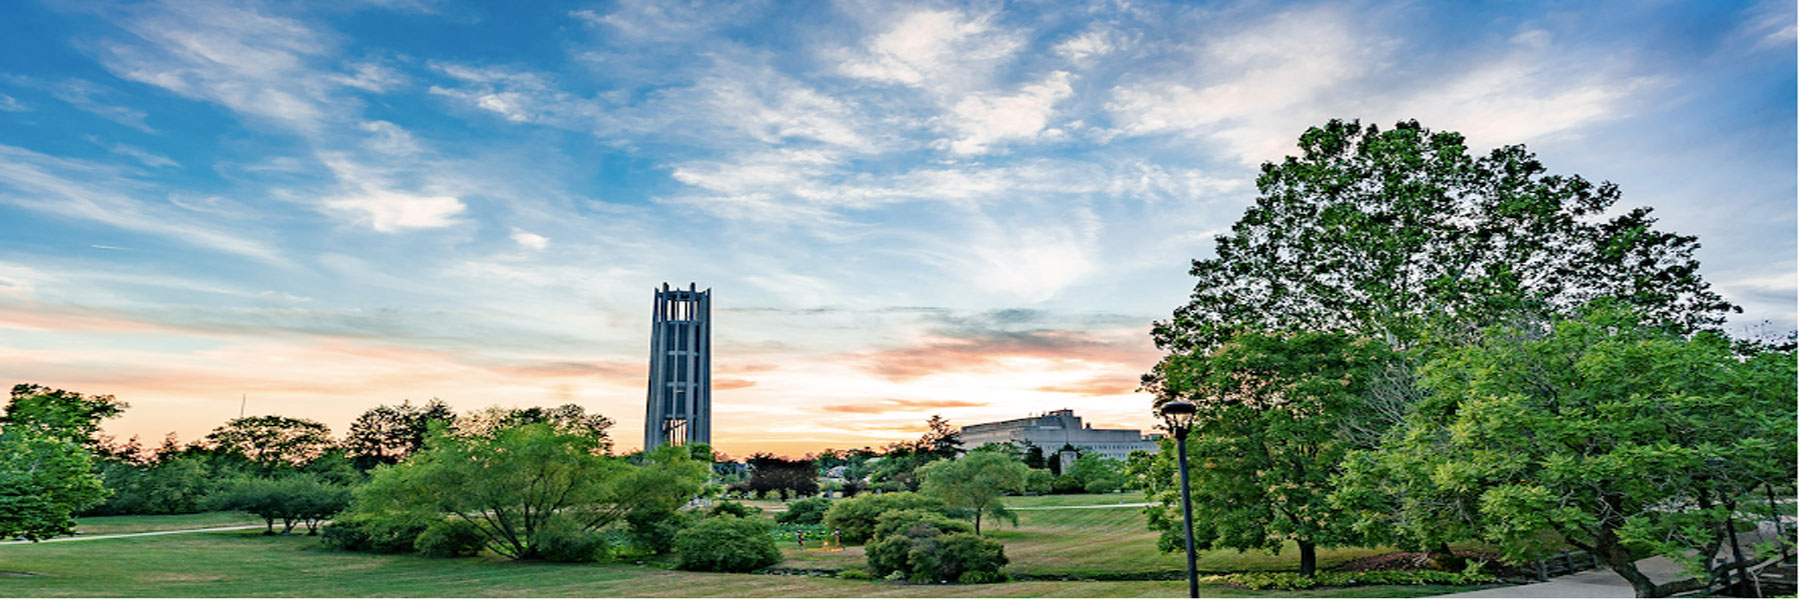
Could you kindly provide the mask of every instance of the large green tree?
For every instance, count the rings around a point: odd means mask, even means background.
[[[302,467],[325,455],[335,448],[327,426],[312,420],[268,415],[233,419],[209,433],[204,439],[211,448],[224,455],[239,457],[266,472],[289,468]]]
[[[924,466],[917,472],[922,481],[921,494],[941,500],[950,507],[966,509],[972,512],[975,533],[979,534],[983,516],[1017,519],[999,500],[1006,494],[1024,492],[1029,470],[1022,461],[1004,452],[975,451],[953,460],[940,459]]]
[[[1316,566],[1316,549],[1357,542],[1350,516],[1328,504],[1332,478],[1355,441],[1341,425],[1365,408],[1362,399],[1372,375],[1392,360],[1392,353],[1382,342],[1338,333],[1306,333],[1290,335],[1240,333],[1209,353],[1171,355],[1162,364],[1166,377],[1156,391],[1159,401],[1185,400],[1199,407],[1188,443],[1194,501],[1194,529],[1197,546],[1278,551],[1290,540],[1299,547],[1301,575],[1312,575]],[[1182,545],[1177,489],[1167,477],[1151,481],[1150,496],[1161,503],[1148,511],[1151,527],[1164,530],[1160,545],[1170,551]]]
[[[51,437],[72,441],[91,449],[99,449],[102,443],[99,432],[101,421],[120,415],[129,406],[110,395],[89,395],[32,384],[19,384],[12,387],[10,399],[0,420],[0,428],[31,427]]]
[[[94,471],[90,453],[74,441],[50,436],[34,428],[10,426],[0,432],[0,539],[20,537],[33,541],[72,533],[75,524],[72,514],[105,499],[107,491]]]
[[[1767,483],[1792,484],[1796,475],[1796,363],[1793,351],[1740,353],[1729,340],[1712,333],[1682,336],[1615,304],[1604,301],[1581,316],[1553,324],[1492,328],[1481,343],[1444,350],[1421,369],[1428,392],[1406,423],[1381,450],[1349,458],[1339,503],[1364,510],[1364,528],[1428,543],[1478,537],[1498,544],[1510,560],[1527,560],[1544,551],[1545,539],[1559,539],[1588,552],[1630,582],[1640,597],[1662,596],[1701,586],[1699,579],[1657,585],[1638,571],[1629,545],[1637,542],[1705,572],[1698,559],[1718,551],[1729,507],[1754,503],[1752,491]]]
[[[366,470],[382,464],[394,464],[421,448],[433,422],[450,426],[458,416],[441,400],[434,398],[424,404],[414,405],[406,401],[399,405],[381,405],[364,412],[350,426],[344,440],[345,450],[357,468]]]
[[[1615,211],[1621,192],[1613,183],[1594,183],[1575,175],[1553,175],[1523,145],[1503,146],[1481,157],[1471,156],[1461,134],[1428,130],[1415,122],[1403,122],[1388,130],[1335,119],[1300,136],[1300,156],[1265,164],[1257,181],[1259,196],[1227,234],[1217,237],[1216,257],[1193,261],[1191,272],[1198,280],[1189,303],[1153,328],[1158,347],[1176,353],[1208,350],[1240,331],[1349,331],[1380,338],[1399,348],[1411,347],[1425,331],[1444,325],[1465,331],[1519,315],[1563,314],[1593,297],[1619,297],[1651,319],[1691,330],[1718,325],[1734,307],[1711,290],[1698,271],[1696,238],[1657,230],[1649,208]]]

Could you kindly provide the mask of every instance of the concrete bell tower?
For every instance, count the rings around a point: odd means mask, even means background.
[[[654,290],[651,345],[644,446],[646,453],[666,444],[711,443],[710,332],[710,289],[700,292],[692,282],[688,290],[672,289],[666,282],[660,290]]]

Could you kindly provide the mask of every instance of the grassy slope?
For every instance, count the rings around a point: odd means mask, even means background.
[[[972,586],[922,586],[786,576],[703,574],[615,564],[575,565],[511,562],[486,558],[440,560],[409,556],[383,556],[329,552],[318,547],[317,539],[295,536],[267,537],[250,533],[212,533],[0,548],[0,569],[37,573],[28,577],[7,577],[0,595],[36,597],[93,596],[571,596],[904,597],[978,597],[1017,596],[1102,597],[1179,596],[1185,590],[1181,582],[1077,582],[1041,581]],[[1314,596],[1412,596],[1457,590],[1443,587],[1369,588],[1315,591]],[[1267,595],[1210,585],[1203,591],[1212,596]]]

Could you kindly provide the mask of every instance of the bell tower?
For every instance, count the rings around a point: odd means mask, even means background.
[[[666,282],[660,290],[654,290],[651,345],[644,448],[646,452],[667,444],[710,443],[710,399],[710,289],[701,291],[692,282],[688,290],[672,289]]]

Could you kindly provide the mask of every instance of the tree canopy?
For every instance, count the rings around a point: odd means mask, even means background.
[[[9,428],[0,432],[0,539],[19,537],[34,541],[72,533],[75,524],[72,514],[104,499],[108,493],[92,469],[91,454],[72,441],[51,437],[26,428]]]
[[[381,405],[364,412],[351,424],[344,440],[345,449],[358,468],[365,470],[381,464],[394,464],[421,448],[433,422],[448,425],[455,421],[457,415],[440,400],[434,398],[424,404],[414,405],[406,401],[399,405]]]
[[[1339,503],[1365,509],[1363,528],[1429,543],[1478,537],[1497,543],[1510,560],[1535,559],[1547,531],[1592,554],[1631,583],[1641,596],[1660,596],[1697,586],[1695,581],[1655,585],[1638,571],[1628,544],[1640,543],[1681,561],[1688,550],[1710,557],[1720,546],[1727,509],[1711,503],[1747,496],[1762,483],[1791,484],[1796,476],[1796,363],[1793,351],[1737,355],[1730,341],[1716,334],[1674,335],[1615,303],[1601,302],[1578,318],[1545,325],[1490,328],[1486,343],[1449,349],[1422,367],[1423,381],[1430,392],[1385,447],[1350,458]]]
[[[12,428],[23,427],[33,428],[51,437],[75,442],[91,449],[98,449],[100,445],[99,428],[102,421],[119,415],[130,406],[110,395],[89,395],[32,384],[18,384],[13,387],[4,414],[0,416],[0,427]]]
[[[918,471],[922,481],[921,493],[940,500],[950,507],[968,509],[973,515],[975,533],[979,534],[983,515],[999,518],[1016,518],[999,500],[1005,494],[1022,492],[1027,482],[1028,469],[1022,461],[1004,452],[975,451],[953,460],[940,460],[927,464]]]
[[[1311,575],[1316,563],[1316,549],[1356,542],[1349,517],[1326,502],[1343,456],[1353,447],[1341,424],[1362,409],[1361,399],[1372,374],[1391,361],[1391,352],[1380,342],[1339,333],[1306,333],[1290,335],[1240,333],[1209,353],[1174,355],[1165,360],[1166,384],[1158,389],[1159,401],[1186,400],[1199,407],[1188,442],[1195,510],[1195,539],[1198,546],[1277,551],[1289,540],[1299,545],[1301,575]],[[1166,549],[1181,545],[1179,514],[1172,514],[1179,494],[1167,479],[1153,481],[1151,495],[1162,504],[1152,508],[1150,524],[1164,531],[1161,545]]]
[[[319,458],[335,447],[328,427],[318,422],[306,419],[269,415],[233,419],[209,433],[204,440],[219,452],[240,457],[268,472],[277,469],[303,466]]]
[[[1198,280],[1189,303],[1152,329],[1158,347],[1175,353],[1211,349],[1239,331],[1348,331],[1373,336],[1405,349],[1433,327],[1477,328],[1504,318],[1565,314],[1594,297],[1618,297],[1651,320],[1689,330],[1719,325],[1735,307],[1721,298],[1698,273],[1697,238],[1657,230],[1649,208],[1635,208],[1607,218],[1621,198],[1617,186],[1572,175],[1554,175],[1522,145],[1504,146],[1480,157],[1471,156],[1461,134],[1431,131],[1410,120],[1385,131],[1353,121],[1333,120],[1300,136],[1301,156],[1264,164],[1257,182],[1259,196],[1227,234],[1217,237],[1216,257],[1193,261],[1191,273]]]

